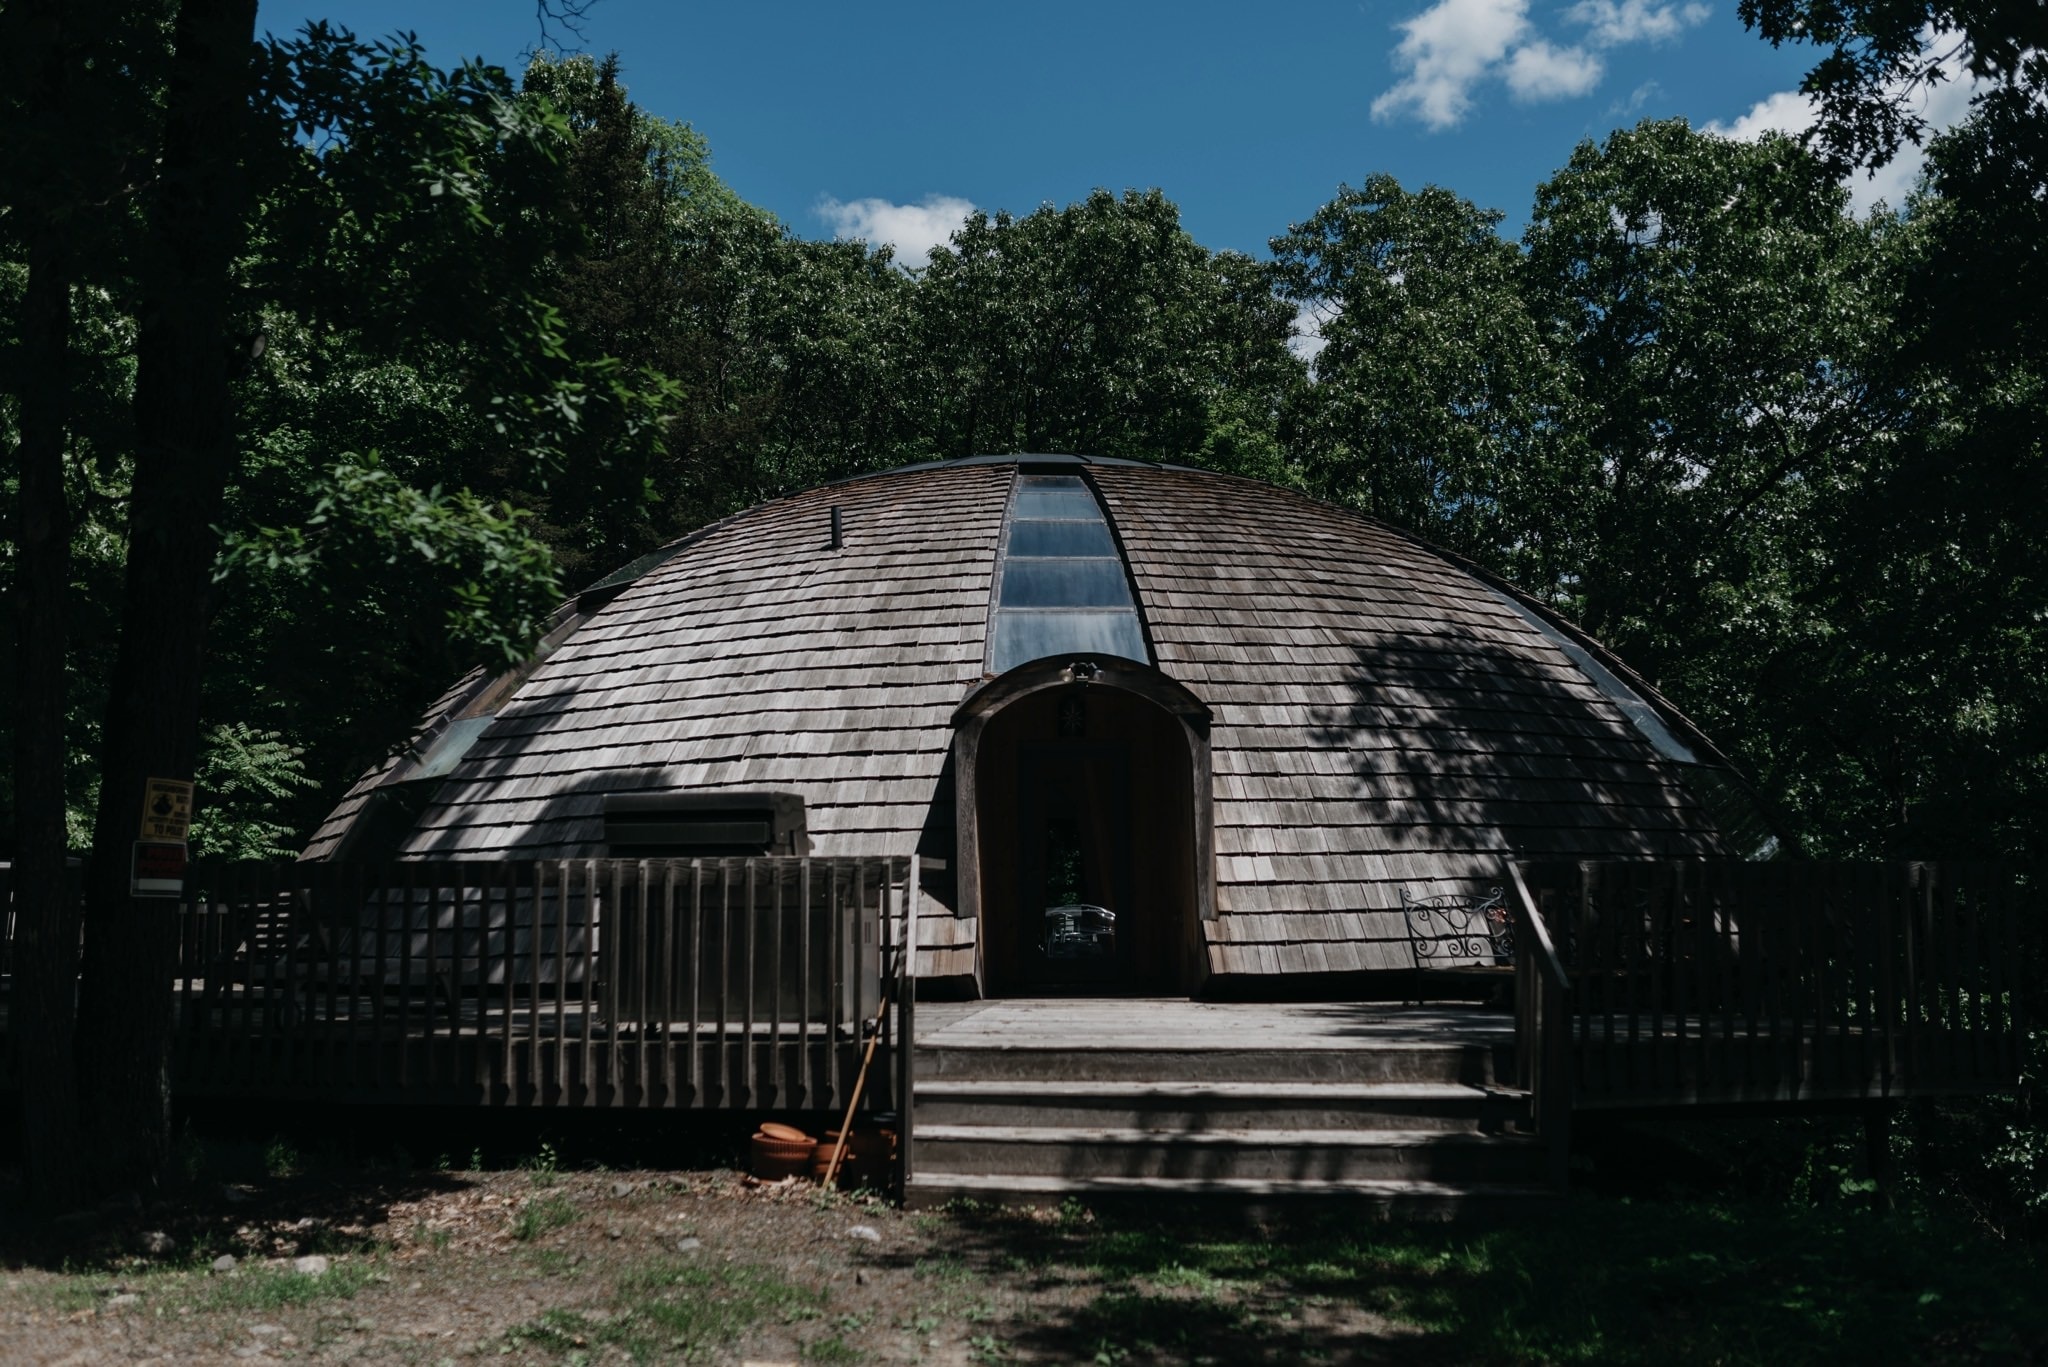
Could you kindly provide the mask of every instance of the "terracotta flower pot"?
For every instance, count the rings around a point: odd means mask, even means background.
[[[876,1186],[885,1180],[896,1153],[897,1136],[894,1130],[856,1128],[849,1140],[836,1182],[840,1186]],[[812,1179],[823,1182],[838,1140],[839,1131],[829,1131],[816,1145],[810,1164]]]
[[[751,1169],[754,1175],[765,1180],[777,1180],[802,1174],[810,1164],[816,1143],[807,1137],[794,1139],[768,1134],[765,1129],[752,1136]]]

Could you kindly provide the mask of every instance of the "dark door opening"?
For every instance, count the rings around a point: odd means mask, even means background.
[[[1187,990],[1196,937],[1194,812],[1188,739],[1182,721],[1137,695],[1097,686],[1072,685],[1028,694],[992,718],[979,746],[976,812],[980,853],[984,978],[990,993],[1163,993]]]

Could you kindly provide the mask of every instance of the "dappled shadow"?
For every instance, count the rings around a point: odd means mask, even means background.
[[[1285,1221],[1230,1220],[1209,1209],[1068,1206],[1059,1213],[956,1209],[947,1215],[942,1258],[904,1259],[939,1306],[981,1285],[1020,1280],[1032,1294],[1028,1311],[982,1318],[991,1353],[1038,1361],[1274,1363],[1307,1361],[1416,1364],[1515,1361],[1820,1364],[1847,1361],[2048,1361],[2048,1305],[2038,1301],[2039,1251],[2002,1246],[1966,1226],[1767,1205],[1582,1200],[1498,1225],[1386,1224],[1334,1211]]]
[[[954,1211],[944,1259],[908,1260],[911,1272],[929,1282],[935,1305],[984,1280],[1007,1279],[1032,1295],[1029,1314],[986,1319],[987,1352],[1040,1361],[1259,1363],[1434,1363],[1452,1360],[1443,1335],[1405,1316],[1408,1307],[1445,1300],[1448,1282],[1470,1281],[1464,1272],[1390,1267],[1368,1278],[1350,1257],[1346,1221],[1320,1218],[1281,1223],[1220,1218],[1217,1209],[1154,1202],[1144,1208],[1111,1205],[1095,1212]]]
[[[668,766],[652,765],[627,768],[599,769],[577,776],[555,777],[548,782],[548,793],[538,813],[516,827],[507,828],[498,842],[520,860],[572,857],[598,857],[607,853],[603,812],[605,797],[638,793],[679,791],[675,771]],[[475,778],[505,778],[516,772],[512,763],[521,751],[510,748],[484,762],[485,768]],[[440,851],[424,842],[411,853],[433,855]]]
[[[1501,644],[1462,622],[1439,622],[1426,634],[1403,632],[1351,643],[1345,685],[1352,700],[1340,707],[1312,709],[1312,734],[1321,750],[1343,756],[1356,783],[1354,798],[1374,830],[1376,850],[1403,857],[1416,893],[1474,890],[1477,881],[1498,880],[1500,854],[1523,858],[1668,858],[1714,853],[1712,823],[1642,733],[1559,653]]]
[[[18,1180],[9,1182],[0,1202],[0,1264],[51,1270],[131,1269],[145,1262],[168,1267],[204,1266],[221,1253],[288,1257],[369,1252],[381,1245],[375,1231],[395,1206],[461,1190],[464,1180],[448,1172],[318,1172],[282,1178],[264,1177],[259,1161],[245,1173],[213,1174],[158,1195],[146,1205],[129,1196],[51,1218],[31,1214],[19,1198]]]

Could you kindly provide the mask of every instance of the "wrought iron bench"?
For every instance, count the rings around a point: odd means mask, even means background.
[[[1417,1000],[1421,998],[1425,976],[1438,973],[1493,982],[1513,972],[1515,957],[1514,928],[1501,887],[1496,886],[1479,893],[1449,893],[1418,897],[1401,888],[1402,909],[1417,974]]]

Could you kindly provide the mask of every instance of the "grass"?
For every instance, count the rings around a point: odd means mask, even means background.
[[[1244,1230],[1122,1220],[1035,1219],[977,1211],[955,1217],[979,1245],[981,1266],[1029,1265],[1032,1278],[1070,1280],[1093,1288],[1080,1304],[1050,1322],[1002,1325],[968,1340],[978,1361],[1001,1361],[1012,1343],[1078,1361],[1282,1362],[1361,1351],[1393,1328],[1433,1361],[1635,1364],[1782,1364],[1943,1360],[1962,1353],[2025,1356],[2048,1346],[2048,1264],[2036,1250],[1992,1244],[1973,1228],[1906,1218],[1879,1220],[1858,1211],[1580,1199],[1549,1217],[1497,1229],[1333,1223],[1269,1237]],[[951,1261],[930,1260],[918,1270],[936,1281],[958,1276]]]
[[[821,1316],[824,1294],[795,1285],[769,1269],[739,1264],[711,1266],[665,1260],[634,1266],[616,1281],[609,1315],[601,1320],[574,1311],[552,1310],[511,1330],[508,1340],[532,1344],[572,1358],[599,1347],[624,1349],[635,1361],[697,1362],[728,1348],[761,1323],[790,1324]],[[843,1337],[848,1321],[842,1320],[838,1332],[809,1344],[805,1353],[818,1361],[841,1363],[861,1360],[859,1351]]]
[[[333,1262],[325,1274],[313,1276],[278,1267],[244,1265],[231,1274],[194,1280],[183,1299],[196,1311],[263,1311],[303,1305],[322,1300],[352,1298],[376,1276],[376,1267],[359,1259]]]
[[[231,1274],[220,1275],[188,1267],[119,1272],[79,1270],[47,1287],[45,1302],[61,1315],[102,1307],[117,1288],[141,1295],[144,1311],[166,1310],[176,1313],[263,1312],[356,1296],[379,1272],[372,1259],[334,1260],[326,1273],[315,1277],[287,1267],[245,1263]]]
[[[513,1237],[522,1242],[527,1242],[573,1223],[579,1218],[580,1213],[574,1201],[564,1194],[555,1193],[530,1199],[523,1203],[509,1229]]]

